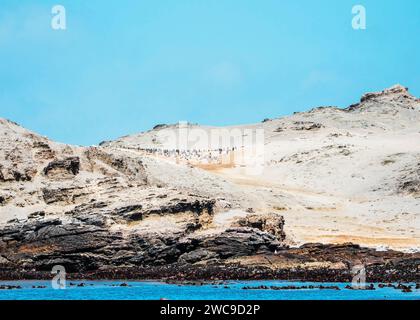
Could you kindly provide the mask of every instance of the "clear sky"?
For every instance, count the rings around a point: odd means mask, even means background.
[[[32,130],[62,142],[87,145],[148,129],[158,123],[174,123],[181,120],[211,125],[221,125],[251,123],[322,105],[346,106],[357,101],[364,92],[381,90],[398,82],[409,87],[412,94],[420,97],[420,0],[392,0],[317,0],[122,0],[116,1],[94,0],[0,0],[0,117],[11,119]],[[67,18],[67,31],[51,29],[51,7],[56,4],[65,5]],[[367,11],[367,30],[352,30],[352,6],[363,4]]]

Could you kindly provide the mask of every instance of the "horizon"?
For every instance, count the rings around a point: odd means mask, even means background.
[[[361,4],[366,7],[366,30],[353,30],[352,25],[352,7],[358,3],[348,0],[339,3],[302,1],[298,4],[289,1],[280,3],[272,0],[259,4],[252,1],[230,1],[226,3],[199,1],[185,1],[181,3],[163,3],[125,1],[104,4],[97,0],[87,2],[63,0],[58,2],[66,8],[66,30],[51,29],[52,7],[58,3],[48,0],[41,4],[31,0],[16,1],[5,0],[0,13],[0,53],[1,65],[0,116],[53,140],[74,145],[90,145],[151,129],[156,124],[183,121],[213,126],[241,125],[261,122],[265,118],[277,118],[323,106],[336,106],[343,108],[357,102],[364,93],[381,91],[396,84],[407,87],[413,96],[420,97],[420,75],[414,71],[420,70],[420,43],[415,41],[420,29],[420,2],[412,0],[397,4],[391,1],[364,0]]]

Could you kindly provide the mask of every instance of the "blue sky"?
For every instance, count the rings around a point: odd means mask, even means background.
[[[408,86],[414,95],[420,96],[420,0],[299,1],[293,0],[158,0],[131,1],[75,0],[2,0],[0,6],[0,117],[9,118],[32,130],[62,142],[87,145],[148,129],[158,123],[174,123],[181,120],[212,125],[222,125],[258,122],[265,118],[276,117],[322,105],[346,106],[357,101],[363,92],[381,90],[396,83]],[[67,11],[67,31],[58,31],[51,28],[51,7],[56,4],[64,5]],[[352,8],[356,4],[365,5],[367,12],[367,29],[355,31],[351,28]]]

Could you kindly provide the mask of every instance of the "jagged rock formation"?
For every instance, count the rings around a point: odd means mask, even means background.
[[[243,228],[229,229],[220,234],[207,237],[188,237],[195,230],[187,227],[184,232],[174,233],[165,235],[149,232],[139,234],[133,233],[126,235],[122,232],[110,232],[103,219],[94,217],[85,217],[71,223],[58,219],[36,219],[22,224],[17,222],[10,225],[0,231],[1,242],[2,264],[4,268],[22,268],[27,270],[50,271],[54,265],[63,265],[68,272],[79,272],[95,270],[102,270],[115,267],[130,267],[149,265],[154,266],[170,264],[177,262],[181,264],[214,261],[218,262],[227,258],[247,256],[257,253],[269,253],[280,248],[280,243],[274,237],[263,232],[249,228]]]

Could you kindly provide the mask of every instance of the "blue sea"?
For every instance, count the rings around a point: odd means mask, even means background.
[[[209,283],[201,285],[183,284],[172,284],[150,281],[66,281],[66,289],[53,289],[50,281],[0,281],[0,286],[8,285],[21,286],[21,289],[0,289],[0,300],[158,300],[162,299],[175,300],[305,300],[346,300],[395,299],[420,300],[420,291],[413,288],[413,292],[407,293],[391,288],[380,288],[375,284],[376,290],[349,290],[344,287],[349,283],[326,283],[304,282],[272,281],[228,281],[221,284],[213,284]],[[244,290],[243,287],[248,286],[254,287],[259,285],[272,286],[282,286],[337,285],[342,290],[323,289],[275,290],[260,289]],[[33,286],[47,286],[44,288],[33,288]],[[123,282],[129,286],[120,286]],[[83,287],[76,285],[84,283]]]

